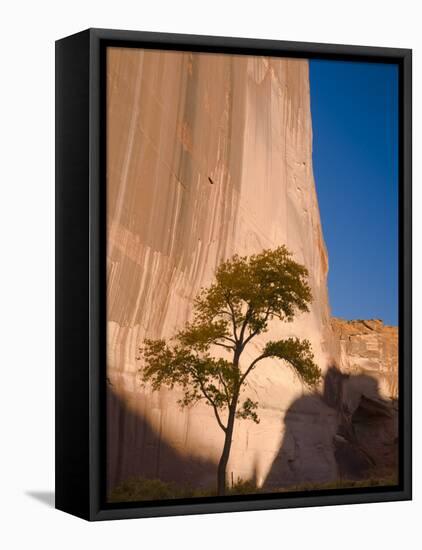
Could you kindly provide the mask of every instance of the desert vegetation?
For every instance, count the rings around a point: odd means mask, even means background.
[[[130,479],[118,485],[111,493],[109,497],[109,502],[126,502],[168,500],[188,498],[214,497],[218,496],[216,488],[197,488],[187,485],[181,485],[171,482],[167,482],[157,479],[148,479],[140,477]],[[388,475],[381,477],[376,475],[360,480],[340,479],[335,481],[323,483],[306,483],[275,488],[258,488],[253,481],[244,481],[239,479],[232,485],[226,488],[226,496],[262,494],[281,493],[291,493],[307,491],[326,491],[340,489],[350,489],[366,487],[387,486],[397,485],[396,475]]]
[[[179,401],[180,408],[191,406],[201,400],[211,407],[217,424],[224,434],[222,450],[217,469],[217,481],[215,491],[220,496],[240,489],[239,484],[227,489],[226,473],[236,420],[249,420],[259,424],[259,402],[243,396],[250,372],[259,367],[260,362],[268,358],[278,359],[280,368],[291,367],[305,385],[313,387],[320,381],[321,371],[315,363],[310,342],[295,337],[267,342],[252,361],[246,364],[242,360],[245,349],[258,335],[267,332],[272,321],[290,323],[297,314],[308,312],[312,297],[308,281],[308,270],[295,261],[285,245],[250,256],[236,255],[220,264],[215,274],[215,280],[210,286],[201,290],[194,303],[194,313],[192,322],[188,323],[171,339],[145,340],[139,350],[140,374],[143,382],[157,391],[164,386],[181,390],[183,396]],[[152,480],[148,483],[144,480],[141,484],[146,496],[152,490],[165,495],[174,494],[181,497],[186,496],[180,488]],[[224,353],[217,354],[216,349],[222,349]]]

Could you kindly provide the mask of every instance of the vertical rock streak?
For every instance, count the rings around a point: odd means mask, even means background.
[[[217,264],[235,253],[250,254],[285,243],[296,259],[308,267],[314,300],[309,314],[301,315],[291,324],[273,323],[270,332],[256,340],[247,360],[271,337],[295,336],[310,338],[318,364],[325,371],[334,358],[340,358],[331,324],[326,283],[328,260],[323,239],[312,168],[312,133],[307,60],[139,50],[128,48],[110,48],[107,61],[107,221],[108,225],[107,342],[107,373],[111,384],[108,414],[108,485],[137,474],[166,477],[210,484],[215,478],[204,466],[217,461],[222,445],[222,434],[215,422],[211,409],[201,404],[182,412],[177,405],[178,392],[165,390],[153,393],[141,388],[137,373],[137,349],[145,337],[170,337],[191,317],[193,300],[201,287],[211,283]],[[247,392],[259,399],[261,424],[238,422],[229,467],[235,478],[254,476],[259,484],[265,480],[282,441],[287,445],[283,417],[289,406],[303,394],[303,388],[288,369],[269,359],[252,375]],[[317,445],[329,450],[336,424],[332,410],[319,404],[313,415],[314,435],[305,454]],[[335,476],[336,466],[332,453],[321,453],[321,480]],[[300,454],[297,438],[291,437],[293,455]],[[183,467],[174,456],[189,458]],[[299,471],[296,458],[287,466]]]

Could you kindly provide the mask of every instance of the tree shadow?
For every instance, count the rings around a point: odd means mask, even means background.
[[[283,442],[269,472],[264,485],[265,489],[270,490],[309,484],[321,484],[345,481],[379,480],[397,477],[398,453],[398,412],[397,401],[384,399],[380,394],[377,380],[367,374],[352,375],[343,373],[333,366],[328,369],[324,382],[323,395],[306,395],[296,400],[289,408],[284,419]]]
[[[129,403],[116,394],[109,385],[107,391],[107,488],[109,492],[122,482],[135,477],[140,477],[148,479],[158,479],[162,481],[188,485],[194,487],[211,487],[215,485],[216,473],[216,464],[211,461],[183,455],[164,441],[162,437],[152,429],[148,421],[130,407]]]

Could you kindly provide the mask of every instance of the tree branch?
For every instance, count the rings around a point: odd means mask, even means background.
[[[228,305],[230,312],[230,316],[232,321],[233,329],[233,333],[235,341],[237,342],[236,317],[235,312],[232,305],[230,300],[230,296],[228,293],[224,293],[224,297],[227,305]]]
[[[236,345],[239,341],[237,335],[236,318],[234,310],[229,298],[227,297],[226,296],[227,305],[228,305],[231,312],[231,317],[233,329],[233,334]]]
[[[267,356],[266,354],[262,354],[259,356],[254,360],[252,362],[249,366],[245,372],[242,376],[240,380],[240,385],[243,384],[244,381],[250,372],[258,362],[264,358],[268,357]]]
[[[218,372],[218,376],[221,383],[224,389],[224,392],[226,397],[227,405],[230,406],[230,399],[228,389],[223,377],[220,372],[219,374]]]
[[[243,349],[260,331],[260,329],[256,329],[256,330],[249,334],[249,335],[246,339],[243,344]],[[270,314],[274,314],[273,313],[269,307],[266,311],[264,319],[264,324],[266,324],[268,320]]]
[[[218,310],[216,311],[214,316],[221,315],[228,315],[230,318],[232,314],[230,311],[222,310]]]
[[[213,410],[218,424],[223,431],[224,432],[228,431],[227,430],[226,426],[223,424],[221,420],[217,409],[215,405],[212,405]]]
[[[206,390],[202,380],[201,381],[200,377],[196,376],[196,379],[200,386],[202,392],[206,399],[208,400],[212,407],[218,424],[225,433],[227,429],[222,422],[216,405],[214,401],[208,394]]]
[[[227,336],[223,336],[222,338],[230,342],[235,345],[236,345],[236,341],[233,339]]]
[[[236,349],[232,346],[227,345],[219,342],[215,342],[215,341],[211,343],[214,345],[219,346],[229,350],[233,350]]]
[[[242,324],[239,340],[243,348],[243,341],[244,333],[245,331],[251,316],[253,312],[253,309],[249,304],[248,307],[243,324]]]

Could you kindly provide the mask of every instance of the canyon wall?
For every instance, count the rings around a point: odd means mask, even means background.
[[[398,332],[397,327],[387,326],[380,320],[365,320],[347,321],[342,319],[332,318],[332,324],[336,348],[335,354],[343,371],[351,375],[365,375],[376,380],[379,393],[383,398],[397,400],[398,396]]]
[[[273,322],[268,333],[256,339],[242,359],[249,363],[268,339],[293,336],[310,339],[316,360],[325,375],[334,365],[341,371],[361,363],[366,351],[373,352],[375,344],[371,335],[349,343],[350,327],[331,322],[326,283],[328,261],[322,233],[312,167],[312,129],[310,107],[308,64],[306,60],[157,51],[126,48],[109,48],[107,59],[107,358],[108,394],[107,433],[108,487],[132,476],[142,475],[209,486],[214,484],[216,464],[222,449],[223,437],[210,408],[201,403],[182,411],[177,404],[179,392],[163,389],[157,393],[141,386],[138,374],[137,350],[145,338],[170,337],[192,316],[192,303],[200,288],[211,284],[217,264],[236,253],[247,255],[284,244],[309,271],[313,302],[309,313],[299,315],[292,323]],[[303,481],[325,481],[337,478],[339,468],[333,444],[339,428],[339,409],[320,397],[309,395],[287,366],[268,358],[251,375],[246,393],[259,402],[260,425],[247,421],[237,421],[228,471],[231,478],[255,479],[258,484]]]
[[[305,395],[295,401],[283,416],[284,430],[283,442],[264,483],[268,489],[339,480],[364,480],[373,479],[388,483],[397,482],[398,449],[398,327],[386,326],[379,320],[366,320],[348,321],[332,317],[328,343],[333,361],[326,371],[321,389],[314,395]],[[326,421],[330,417],[330,423],[326,423],[324,431],[314,430],[315,417],[321,413]],[[335,475],[323,468],[327,455],[335,464]]]

